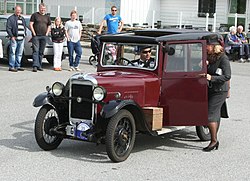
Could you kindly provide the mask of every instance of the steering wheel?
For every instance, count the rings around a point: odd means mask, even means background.
[[[127,63],[128,61],[128,65],[131,64],[133,66],[135,66],[134,63],[126,58],[122,57],[119,57],[118,60],[119,63],[122,59],[122,62],[124,59]]]

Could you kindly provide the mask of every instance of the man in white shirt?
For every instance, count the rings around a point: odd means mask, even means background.
[[[81,58],[82,52],[80,41],[82,30],[82,26],[81,22],[77,20],[77,11],[73,10],[70,12],[71,20],[67,21],[65,25],[65,28],[66,32],[65,32],[67,39],[67,44],[69,56],[69,64],[70,68],[69,71],[75,71],[73,70],[80,71],[79,67],[79,63]],[[75,61],[74,60],[74,56],[73,58],[74,50],[76,54]]]

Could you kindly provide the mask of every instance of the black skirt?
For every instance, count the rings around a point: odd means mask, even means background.
[[[219,92],[209,91],[208,94],[208,121],[211,122],[219,122],[221,117],[226,118],[228,118],[226,102],[225,101],[227,97],[227,92]]]

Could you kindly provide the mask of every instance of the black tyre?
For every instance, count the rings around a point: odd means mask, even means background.
[[[196,130],[197,134],[201,141],[207,141],[211,140],[211,137],[208,126],[196,126]],[[220,124],[220,120],[218,123],[217,132],[219,131]]]
[[[63,139],[63,138],[53,135],[51,135],[49,130],[52,128],[56,127],[59,123],[59,121],[58,116],[56,111],[52,106],[46,105],[40,109],[36,118],[35,125],[35,138],[40,148],[47,151],[47,150],[51,150],[55,149],[59,146]]]
[[[97,59],[95,55],[93,55],[89,57],[89,64],[92,65],[96,65],[97,63]]]
[[[54,62],[54,57],[53,56],[49,56],[45,58],[47,59],[45,60],[47,60],[49,64],[53,66]]]
[[[135,132],[136,130],[134,118],[132,114],[128,111],[123,109],[124,110],[121,110],[115,115],[111,118],[108,124],[106,132],[106,150],[109,157],[113,162],[120,162],[126,160],[130,154],[133,148],[135,140]]]
[[[23,54],[21,61],[21,67],[23,67],[27,64],[29,63],[28,58],[24,55]]]
[[[197,135],[200,139],[200,140],[204,141],[208,141],[211,140],[211,136],[209,130],[207,126],[196,126],[196,131]]]

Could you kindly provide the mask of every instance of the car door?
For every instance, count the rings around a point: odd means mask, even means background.
[[[207,85],[206,74],[207,70],[206,59],[206,46],[205,42],[201,40],[200,41],[196,41],[174,42],[168,44],[170,49],[164,56],[164,60],[161,95],[160,99],[160,103],[164,110],[164,126],[179,126],[184,125],[188,126],[195,125],[206,125],[207,123],[208,106],[207,103]]]

